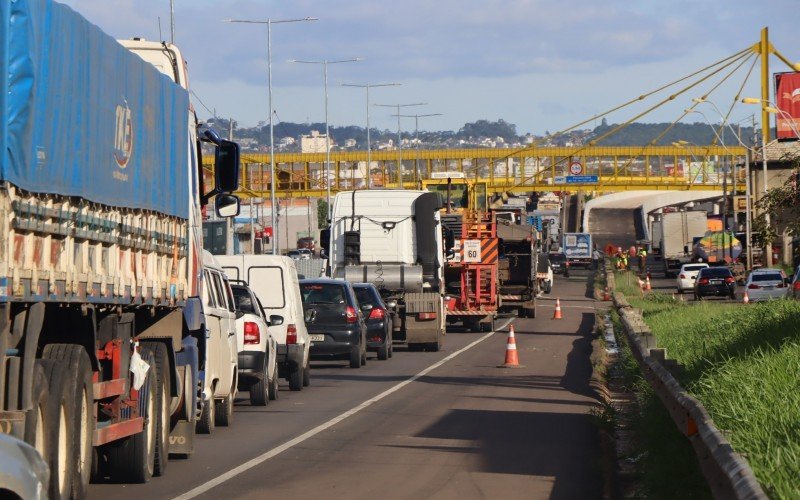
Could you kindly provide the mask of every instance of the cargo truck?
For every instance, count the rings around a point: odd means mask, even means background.
[[[341,192],[334,197],[329,230],[322,231],[320,239],[329,258],[329,276],[355,283],[372,283],[377,287],[392,314],[393,342],[407,344],[409,348],[439,351],[445,330],[444,285],[444,256],[447,249],[444,244],[440,214],[443,199],[436,193],[414,190],[373,190]]]
[[[660,250],[661,267],[665,278],[676,276],[682,265],[691,261],[694,244],[694,240],[704,236],[707,230],[707,213],[703,211],[683,211],[681,212],[669,212],[662,214],[660,221],[653,221],[657,228],[652,231],[654,240],[658,237],[659,241],[657,246]]]
[[[138,483],[163,473],[169,453],[191,454],[206,353],[206,328],[202,302],[202,207],[214,197],[218,216],[234,216],[240,203],[231,193],[238,184],[238,146],[199,126],[189,103],[184,62],[175,46],[160,45],[169,65],[160,72],[66,6],[47,0],[14,2],[0,2],[0,191],[0,430],[24,439],[40,452],[51,469],[50,498],[83,498],[91,476]],[[213,144],[215,155],[215,188],[204,187],[200,161],[200,140]]]
[[[589,268],[592,264],[592,253],[593,249],[592,242],[592,238],[590,233],[564,233],[562,241],[562,248],[567,260],[568,267],[582,267]]]

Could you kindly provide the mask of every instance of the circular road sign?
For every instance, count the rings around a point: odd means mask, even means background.
[[[571,163],[569,168],[572,175],[580,175],[582,172],[582,165],[579,161],[575,161]]]

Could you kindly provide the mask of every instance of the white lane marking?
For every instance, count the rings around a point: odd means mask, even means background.
[[[266,461],[322,432],[417,380],[452,359],[492,336],[496,332],[490,332],[409,378],[351,409],[285,443],[274,448],[176,497],[174,500],[186,500],[194,498]],[[495,330],[502,329],[510,323],[512,318]]]

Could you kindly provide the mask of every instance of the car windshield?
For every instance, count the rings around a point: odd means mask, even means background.
[[[292,250],[287,253],[287,255],[291,257],[294,256],[299,256],[300,254],[300,252],[296,250]]]
[[[781,274],[776,272],[777,273],[755,273],[751,275],[751,281],[754,282],[777,281],[783,281]]]
[[[707,267],[706,265],[688,265],[683,267],[684,271],[690,272],[693,271],[698,271]]]
[[[341,304],[345,303],[344,287],[338,284],[316,283],[299,284],[304,305],[305,304]]]
[[[364,304],[375,306],[379,305],[373,292],[369,287],[354,287],[355,294],[358,301],[360,305],[366,305]]]
[[[733,276],[730,270],[726,268],[708,268],[701,270],[702,277],[722,277]]]
[[[253,303],[252,296],[246,288],[235,286],[231,287],[233,293],[235,306],[235,310],[248,314],[257,314]]]

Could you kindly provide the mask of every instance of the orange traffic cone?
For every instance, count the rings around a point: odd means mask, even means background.
[[[562,319],[562,315],[560,303],[560,300],[561,299],[557,298],[555,310],[554,314],[553,319]]]
[[[743,302],[744,304],[748,304],[750,301],[748,293],[746,289],[743,296]]]
[[[496,366],[500,368],[519,368],[523,367],[519,363],[518,355],[516,347],[514,326],[510,324],[506,349],[505,360],[504,364]]]
[[[649,275],[646,276],[646,282],[645,280],[646,285],[645,286],[647,291],[651,291],[652,290],[651,286],[650,279]]]

